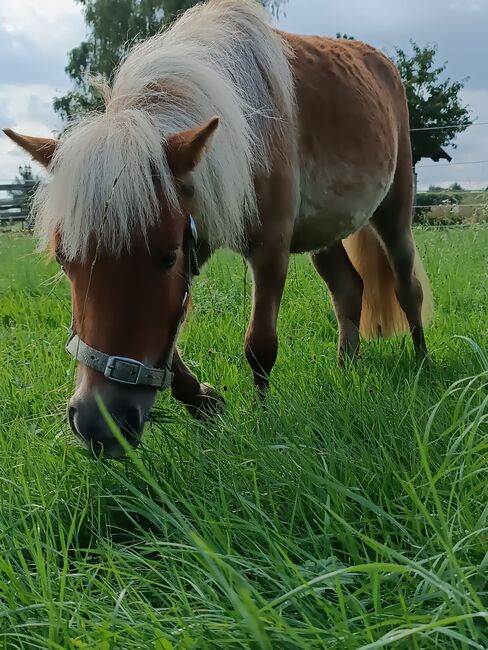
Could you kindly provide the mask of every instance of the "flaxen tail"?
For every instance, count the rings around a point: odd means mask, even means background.
[[[364,286],[360,331],[363,336],[370,338],[382,337],[387,338],[409,331],[409,326],[405,315],[398,302],[395,292],[394,275],[382,245],[371,226],[367,226],[345,239],[343,243],[351,261],[363,280]],[[414,265],[414,272],[423,289],[423,296],[422,319],[425,326],[433,316],[433,298],[428,278],[417,250]]]

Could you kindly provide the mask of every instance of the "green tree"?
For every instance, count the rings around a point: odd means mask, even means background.
[[[83,8],[83,12],[88,31],[88,38],[69,53],[68,63],[65,70],[74,83],[74,89],[65,95],[57,98],[53,102],[55,111],[65,120],[79,113],[99,108],[102,104],[101,98],[86,80],[89,75],[102,75],[109,78],[129,44],[145,39],[159,31],[162,25],[169,23],[180,13],[195,5],[200,0],[76,0]],[[287,0],[260,0],[264,5],[277,16],[281,7]]]
[[[18,174],[14,179],[13,183],[20,186],[17,190],[9,190],[8,193],[12,199],[12,201],[7,212],[13,216],[23,213],[29,214],[30,209],[30,205],[34,192],[40,181],[39,176],[33,174],[32,169],[30,165],[26,165],[18,167]],[[32,227],[31,219],[29,215],[26,220],[28,228]]]
[[[21,189],[11,190],[8,192],[13,199],[20,202],[24,200],[29,200],[40,180],[39,176],[33,174],[32,169],[30,165],[25,165],[23,166],[19,166],[18,171],[18,177],[17,175],[12,183],[21,186]]]
[[[414,165],[422,158],[430,158],[437,162],[441,159],[452,159],[442,148],[449,145],[456,148],[455,138],[472,124],[469,108],[463,104],[460,95],[466,80],[454,81],[445,76],[447,64],[436,64],[437,48],[433,46],[420,47],[411,40],[412,54],[408,54],[400,48],[396,49],[396,62],[406,89],[410,114],[411,137]]]
[[[465,191],[461,184],[457,182],[453,182],[449,187],[449,191],[456,192],[463,192]]]

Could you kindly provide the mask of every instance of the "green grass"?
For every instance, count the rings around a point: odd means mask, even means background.
[[[224,391],[227,411],[215,425],[196,424],[167,394],[159,398],[156,421],[146,433],[144,447],[125,462],[98,462],[81,455],[68,434],[64,411],[72,386],[73,366],[63,349],[71,314],[66,281],[54,278],[56,268],[34,255],[31,239],[18,233],[0,235],[0,648],[163,650],[221,648],[285,649],[308,648],[483,649],[488,647],[488,323],[488,228],[416,233],[438,302],[435,320],[427,333],[434,363],[420,369],[412,359],[411,341],[365,342],[360,363],[344,372],[336,368],[335,355],[337,326],[326,290],[304,258],[293,259],[279,324],[281,348],[267,405],[257,405],[241,346],[251,291],[241,261],[229,254],[218,255],[195,284],[193,313],[182,340],[183,354],[200,377]]]

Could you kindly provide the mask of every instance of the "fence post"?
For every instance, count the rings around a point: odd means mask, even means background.
[[[32,228],[32,224],[30,215],[30,211],[33,195],[37,187],[38,182],[29,180],[22,183],[12,183],[0,184],[0,194],[5,192],[11,194],[11,198],[0,198],[0,226],[9,225],[16,223],[26,224],[29,230]]]
[[[415,164],[412,169],[413,173],[413,206],[417,206],[418,179]],[[413,209],[413,220],[415,223],[416,217],[416,213],[417,211],[415,207]]]
[[[26,204],[27,214],[25,222],[28,230],[32,230],[33,226],[31,211],[33,196],[39,183],[33,180],[29,180],[24,183],[25,187],[26,195]]]

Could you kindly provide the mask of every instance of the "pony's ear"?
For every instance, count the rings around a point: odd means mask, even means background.
[[[41,137],[27,136],[19,134],[10,129],[4,129],[3,132],[12,140],[32,156],[33,159],[42,165],[47,168],[50,164],[58,145],[58,141],[54,139]]]
[[[219,117],[214,117],[203,125],[170,136],[166,141],[165,145],[169,166],[174,176],[178,179],[182,179],[196,167],[203,158],[211,143],[214,135],[219,125]]]

